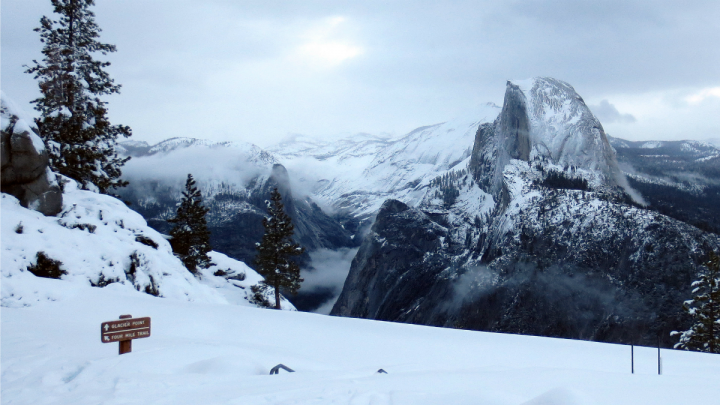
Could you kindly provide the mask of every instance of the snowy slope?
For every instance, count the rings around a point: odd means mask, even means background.
[[[304,137],[268,148],[288,169],[291,174],[295,173],[295,183],[304,183],[306,188],[335,211],[352,216],[366,218],[374,214],[386,199],[392,198],[401,200],[413,206],[421,201],[431,180],[457,167],[470,156],[475,135],[480,124],[494,121],[500,111],[497,106],[486,105],[468,115],[444,123],[421,127],[400,138],[375,137],[363,134],[347,137],[334,142],[314,141]]]
[[[182,302],[134,294],[113,285],[101,290],[73,284],[62,301],[42,303],[28,308],[2,308],[2,404],[178,404],[377,404],[418,405],[429,404],[562,405],[713,404],[717,402],[720,355],[662,350],[662,376],[657,376],[656,349],[635,347],[635,374],[630,373],[630,346],[513,335],[475,332],[234,306]],[[152,317],[152,336],[133,341],[133,352],[118,357],[116,344],[101,344],[99,333],[100,322],[116,319],[119,314]],[[296,372],[268,375],[270,368],[282,362]],[[381,367],[387,374],[376,373]]]
[[[66,178],[62,212],[55,217],[46,217],[37,212],[21,207],[17,199],[7,194],[2,193],[2,307],[22,307],[35,305],[40,302],[62,300],[68,290],[93,285],[127,291],[138,295],[146,293],[172,299],[212,303],[251,305],[246,298],[250,286],[259,282],[263,278],[243,263],[216,252],[210,253],[215,265],[203,271],[200,277],[193,276],[173,254],[169,244],[161,234],[149,227],[141,216],[113,197],[77,189],[76,183]],[[36,277],[27,268],[37,263],[37,252],[43,252],[47,257],[62,262],[60,268],[67,272],[60,280]],[[218,277],[213,275],[218,269],[228,273],[227,277]],[[285,308],[294,309],[289,302],[283,301]]]
[[[711,139],[706,139],[704,142],[708,143],[715,146],[716,147],[720,148],[720,138],[709,138]]]

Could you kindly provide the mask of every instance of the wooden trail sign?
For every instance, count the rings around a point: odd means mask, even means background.
[[[150,337],[151,331],[151,321],[149,317],[137,318],[132,318],[131,315],[121,315],[120,320],[105,322],[101,323],[101,339],[102,343],[110,343],[119,342],[119,354],[129,353],[132,349],[131,342],[134,339],[145,338]]]

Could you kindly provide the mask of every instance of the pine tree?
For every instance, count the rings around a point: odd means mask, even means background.
[[[300,283],[304,280],[300,276],[300,268],[290,257],[300,255],[304,252],[303,248],[292,240],[294,229],[291,218],[285,213],[282,198],[276,187],[271,193],[270,201],[266,201],[269,217],[263,219],[263,224],[265,231],[261,242],[255,244],[258,252],[255,261],[258,271],[265,279],[263,284],[274,288],[275,300],[275,309],[280,309],[280,288],[294,295],[300,287]]]
[[[48,146],[51,166],[53,170],[76,180],[86,189],[96,190],[105,193],[112,189],[125,186],[127,182],[121,180],[121,168],[129,158],[120,158],[115,151],[118,136],[130,137],[132,131],[128,126],[111,125],[107,116],[107,103],[99,97],[119,93],[120,85],[116,85],[104,69],[111,63],[94,60],[92,54],[98,51],[104,55],[116,51],[116,46],[97,41],[101,30],[94,21],[94,13],[88,9],[94,5],[94,0],[51,0],[55,13],[61,15],[57,21],[44,16],[40,19],[40,27],[33,30],[40,33],[44,57],[41,63],[33,59],[33,66],[25,70],[39,81],[41,97],[32,101],[40,115],[36,122],[42,138]]]
[[[689,330],[682,332],[673,332],[673,335],[680,335],[680,339],[675,348],[715,353],[720,353],[720,257],[711,251],[698,280],[692,283],[694,298],[683,303],[683,308],[693,317],[694,323]]]
[[[201,193],[197,187],[193,176],[189,173],[181,201],[177,208],[176,217],[168,220],[168,222],[175,224],[169,233],[172,238],[170,242],[174,253],[178,256],[189,271],[196,274],[198,268],[208,268],[213,264],[207,254],[211,250],[210,241],[210,232],[207,227],[206,216],[209,210],[203,206]]]

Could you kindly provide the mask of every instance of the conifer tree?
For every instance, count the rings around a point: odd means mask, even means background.
[[[119,157],[115,150],[118,136],[130,137],[132,131],[128,126],[111,125],[107,116],[107,103],[100,98],[118,92],[120,88],[104,69],[111,64],[93,59],[93,53],[99,52],[104,55],[117,50],[114,45],[98,42],[100,30],[94,20],[94,13],[88,9],[94,5],[94,0],[51,0],[55,12],[60,18],[54,21],[45,16],[40,19],[40,27],[33,30],[40,33],[44,57],[41,63],[33,59],[33,65],[25,71],[38,80],[41,97],[32,101],[40,115],[36,122],[41,136],[48,147],[50,158],[50,165],[53,170],[78,181],[82,188],[99,191],[105,193],[112,189],[125,186],[127,182],[121,180],[121,168],[129,158]]]
[[[271,193],[270,201],[266,201],[269,217],[262,219],[265,230],[261,243],[255,243],[258,252],[255,261],[258,272],[265,278],[263,284],[274,288],[275,302],[275,309],[280,309],[280,289],[295,295],[300,287],[300,283],[304,280],[300,276],[300,269],[297,263],[291,260],[290,257],[300,255],[304,252],[303,248],[292,240],[294,229],[291,218],[285,213],[281,195],[276,187]]]
[[[683,303],[683,308],[693,317],[694,323],[689,330],[682,332],[673,332],[673,335],[680,335],[680,339],[675,348],[715,353],[720,353],[720,256],[711,251],[708,258],[698,280],[692,283],[694,298]]]
[[[211,250],[210,241],[210,232],[207,226],[206,215],[209,210],[203,206],[201,193],[197,187],[192,175],[188,174],[185,189],[182,194],[182,198],[177,210],[176,217],[168,220],[169,223],[175,224],[169,233],[172,238],[170,242],[174,253],[178,256],[189,271],[196,274],[198,268],[208,268],[213,264],[207,254]]]

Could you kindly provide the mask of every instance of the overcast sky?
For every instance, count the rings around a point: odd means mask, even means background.
[[[507,80],[548,75],[571,83],[600,119],[609,135],[635,140],[720,138],[720,1],[481,1],[350,1],[96,0],[96,21],[102,29],[101,41],[117,45],[118,52],[98,59],[112,61],[109,72],[122,87],[121,94],[108,98],[112,122],[131,126],[135,139],[154,143],[173,136],[248,141],[265,147],[295,133],[325,137],[364,132],[400,136],[419,126],[450,120],[490,101],[501,105]],[[32,31],[43,15],[52,16],[50,0],[2,0],[2,91],[31,111],[30,101],[39,94],[35,80],[21,66],[42,57],[38,34]]]

